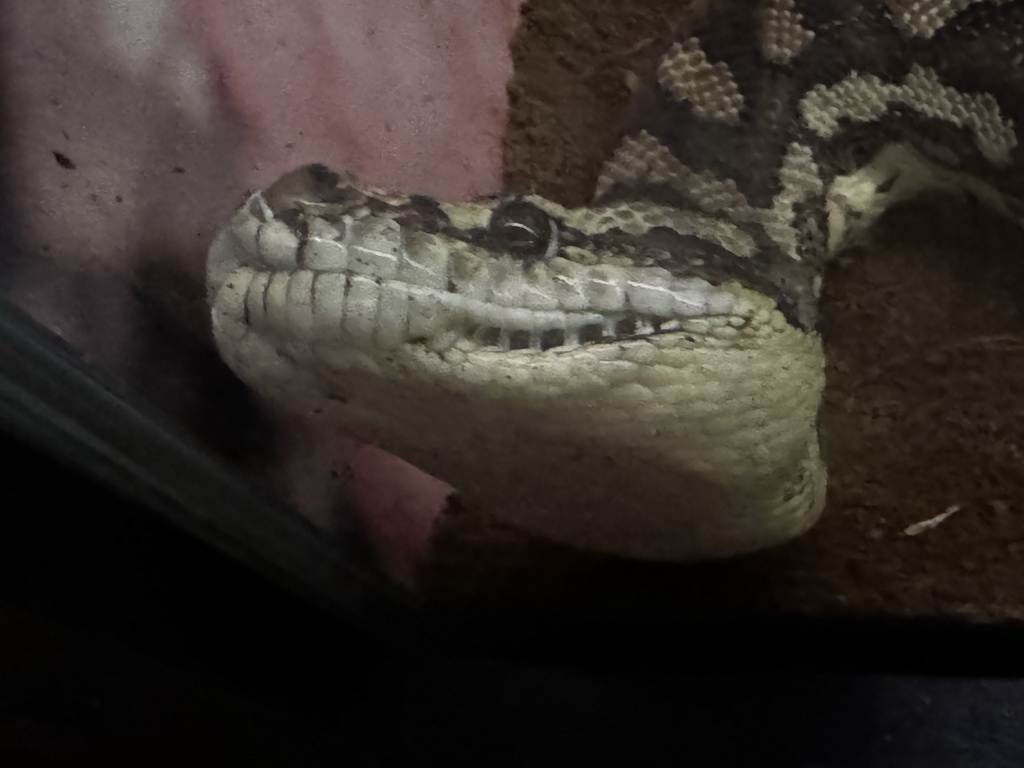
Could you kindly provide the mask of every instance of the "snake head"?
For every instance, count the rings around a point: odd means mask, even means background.
[[[644,202],[570,209],[532,194],[448,205],[422,196],[395,196],[362,185],[353,176],[316,165],[297,169],[248,199],[211,245],[207,270],[214,334],[223,357],[241,377],[265,395],[341,425],[358,438],[381,445],[451,483],[469,502],[556,538],[593,548],[654,557],[687,558],[736,553],[787,538],[813,521],[822,505],[824,484],[814,426],[822,381],[822,358],[818,338],[788,323],[772,298],[735,281],[714,280],[715,260],[755,251],[752,238],[720,221]],[[750,515],[761,520],[760,529],[743,523]]]
[[[665,224],[666,213],[641,206],[570,210],[537,196],[520,196],[462,204],[443,204],[422,196],[401,197],[362,187],[354,177],[315,164],[293,171],[248,199],[211,253],[209,270],[211,291],[223,282],[224,276],[245,265],[255,271],[258,287],[247,296],[246,313],[254,327],[275,325],[283,286],[271,289],[272,278],[318,282],[313,315],[331,316],[332,334],[347,343],[378,348],[420,343],[438,352],[449,350],[577,349],[584,346],[675,332],[729,340],[751,321],[755,308],[732,286],[719,286],[697,275],[673,273],[673,242],[659,242],[652,232]],[[690,238],[692,246],[712,250],[716,244],[699,238],[699,222],[674,238]],[[748,250],[754,247],[737,231],[728,247]],[[722,223],[704,222],[709,233]]]

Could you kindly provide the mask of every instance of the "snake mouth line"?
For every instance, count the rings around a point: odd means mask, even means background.
[[[385,349],[408,343],[420,343],[437,352],[453,347],[468,349],[559,351],[671,333],[696,334],[714,344],[729,343],[749,320],[752,307],[732,291],[697,278],[677,278],[662,268],[580,263],[560,256],[527,267],[511,256],[484,255],[470,243],[404,227],[392,219],[360,210],[329,218],[319,215],[277,216],[257,192],[211,248],[211,287],[228,284],[238,303],[242,321],[253,330],[292,339],[321,343],[334,340]]]
[[[698,334],[724,343],[735,337],[746,320],[732,316],[664,320],[621,313],[575,313],[500,307],[418,286],[348,274],[304,270],[269,272],[241,266],[229,279],[232,289],[242,297],[242,320],[253,330],[299,340],[322,342],[337,340],[368,342],[385,349],[404,343],[422,343],[437,352],[450,347],[490,348],[496,350],[570,350],[589,345],[642,338],[674,332]]]

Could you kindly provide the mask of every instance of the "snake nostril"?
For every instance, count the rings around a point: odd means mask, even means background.
[[[276,218],[284,223],[289,227],[303,240],[308,233],[308,224],[301,209],[294,207],[277,212]]]
[[[261,194],[256,194],[250,200],[248,204],[248,209],[251,216],[263,224],[274,219],[274,213]]]

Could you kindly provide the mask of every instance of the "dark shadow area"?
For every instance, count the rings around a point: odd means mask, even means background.
[[[320,759],[352,748],[365,753],[368,721],[378,719],[376,674],[396,663],[379,642],[361,635],[163,521],[150,511],[128,502],[25,445],[4,438],[5,476],[0,524],[0,764],[15,765],[6,759],[78,759],[67,764],[155,765],[212,764],[216,755],[231,764],[274,765],[321,765]]]
[[[1024,688],[1016,681],[966,680],[788,675],[692,675],[684,678],[652,670],[648,672],[574,674],[563,669],[511,668],[494,665],[462,665],[413,677],[402,720],[405,751],[435,764],[482,754],[492,766],[552,765],[561,760],[581,765],[636,766],[695,765],[726,768],[777,766],[809,768],[915,768],[919,766],[1014,766],[1024,757],[1019,721],[1024,708]]]
[[[444,640],[416,651],[373,640],[184,533],[147,508],[132,503],[9,437],[2,446],[6,473],[0,522],[0,763],[6,765],[336,765],[487,764],[677,765],[691,759],[708,766],[996,766],[1020,764],[1024,739],[1017,726],[1024,711],[1024,683],[972,677],[1020,672],[1020,631],[943,622],[774,617],[736,622],[569,622],[556,616],[435,615]],[[945,677],[883,677],[877,672],[939,674]]]

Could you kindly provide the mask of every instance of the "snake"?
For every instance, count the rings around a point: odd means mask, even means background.
[[[787,543],[812,528],[825,510],[828,478],[819,425],[827,362],[818,309],[826,267],[836,255],[861,242],[887,209],[929,195],[980,203],[1014,222],[1024,221],[1024,177],[1016,128],[1024,103],[1024,3],[1017,0],[714,0],[701,15],[682,20],[670,43],[635,80],[619,143],[604,165],[590,203],[574,208],[523,190],[460,202],[375,189],[345,170],[312,163],[291,171],[247,197],[208,247],[207,280],[213,335],[222,360],[256,392],[392,452],[450,484],[458,502],[535,535],[589,551],[645,560],[686,562],[734,557]]]

